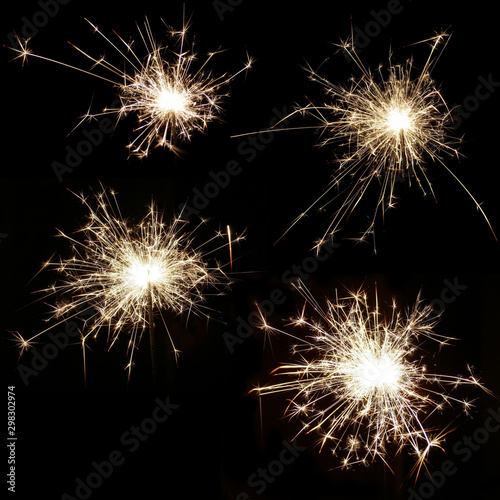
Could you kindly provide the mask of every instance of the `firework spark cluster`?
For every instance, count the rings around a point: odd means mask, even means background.
[[[85,238],[59,233],[73,245],[72,256],[57,262],[50,261],[44,266],[54,268],[62,277],[44,293],[58,296],[58,303],[54,307],[53,318],[64,320],[87,313],[86,327],[82,334],[82,346],[85,347],[88,337],[95,337],[104,329],[107,333],[112,346],[123,333],[127,335],[130,354],[129,370],[132,366],[134,351],[146,329],[150,327],[150,311],[170,311],[175,314],[187,313],[209,317],[210,309],[205,305],[207,288],[222,294],[229,281],[221,266],[217,264],[210,266],[207,261],[208,256],[222,247],[237,242],[239,238],[208,251],[207,247],[214,240],[225,236],[219,232],[199,246],[194,245],[194,235],[199,226],[188,232],[187,227],[188,222],[182,219],[182,214],[169,223],[163,222],[163,217],[152,202],[147,215],[140,223],[133,224],[123,218],[114,193],[108,194],[104,191],[96,196],[97,208],[93,209],[91,203],[82,195],[78,196],[89,211],[88,221],[78,233],[83,234]],[[44,331],[29,339],[20,339],[20,346],[23,351]],[[163,321],[165,332],[170,336],[167,324]],[[171,338],[173,350],[177,352]]]
[[[312,69],[308,68],[310,79],[322,86],[327,97],[325,105],[310,104],[299,108],[294,112],[313,115],[320,122],[321,136],[320,146],[336,145],[337,168],[332,180],[325,192],[292,223],[291,227],[304,217],[311,208],[318,206],[321,211],[334,204],[338,206],[331,213],[331,221],[322,238],[316,243],[318,248],[339,231],[351,213],[371,189],[379,189],[376,205],[368,226],[362,233],[361,240],[373,233],[377,215],[396,205],[397,201],[395,186],[398,180],[416,183],[424,193],[434,195],[432,185],[427,173],[427,163],[439,163],[461,184],[489,224],[487,217],[479,204],[443,161],[445,157],[459,157],[457,146],[461,142],[451,135],[452,115],[436,83],[431,76],[431,71],[441,52],[437,48],[449,38],[445,32],[423,42],[430,42],[431,49],[427,59],[421,70],[416,69],[412,59],[403,64],[394,64],[390,55],[387,69],[381,65],[373,72],[363,64],[352,41],[347,41],[339,45],[356,64],[362,76],[352,79],[348,86],[335,85]]]
[[[367,465],[378,457],[385,461],[389,451],[397,452],[406,447],[416,456],[418,469],[427,457],[431,448],[439,447],[446,432],[436,432],[428,422],[432,414],[457,403],[467,413],[472,403],[452,395],[452,391],[463,385],[483,387],[471,373],[468,378],[434,373],[425,363],[426,352],[423,346],[426,341],[434,341],[440,349],[453,339],[436,334],[434,330],[436,318],[431,305],[424,306],[419,298],[411,310],[401,312],[394,301],[387,318],[382,312],[375,294],[375,305],[371,307],[366,292],[360,290],[342,298],[327,301],[325,310],[300,281],[296,286],[306,301],[300,314],[290,322],[292,326],[309,333],[304,337],[270,326],[262,316],[263,329],[269,332],[278,332],[294,339],[293,354],[295,361],[281,366],[273,372],[284,381],[253,389],[261,395],[276,393],[293,393],[287,411],[288,415],[300,418],[303,425],[299,433],[316,431],[319,435],[321,448],[329,448],[345,468],[360,463]]]
[[[204,131],[209,123],[218,118],[221,111],[221,102],[228,92],[223,90],[237,75],[251,67],[252,62],[250,58],[241,70],[232,75],[224,74],[215,77],[209,66],[210,60],[221,51],[209,53],[203,62],[198,62],[199,57],[195,49],[194,42],[188,45],[187,38],[188,24],[184,25],[181,31],[169,30],[173,47],[165,46],[159,43],[152,32],[150,24],[146,21],[143,28],[137,26],[139,37],[143,44],[146,54],[142,57],[133,49],[134,41],[128,42],[115,33],[116,41],[111,40],[95,25],[88,21],[92,27],[115,51],[121,59],[120,64],[111,62],[109,58],[95,57],[73,45],[77,50],[92,62],[92,68],[88,70],[35,54],[28,47],[28,43],[19,40],[20,48],[15,50],[23,61],[30,57],[35,57],[71,68],[109,82],[115,86],[120,99],[120,106],[116,108],[108,108],[99,113],[85,115],[84,119],[90,119],[105,114],[116,115],[118,119],[132,113],[137,117],[138,124],[135,130],[136,136],[128,146],[132,154],[141,157],[147,156],[151,148],[158,146],[166,147],[178,154],[180,150],[178,144],[191,138],[193,133]]]
[[[389,457],[406,449],[416,458],[415,470],[420,471],[432,448],[441,447],[449,427],[434,428],[433,415],[457,405],[467,414],[473,403],[456,395],[461,385],[487,390],[469,369],[469,377],[439,374],[426,361],[431,343],[439,350],[454,339],[435,333],[437,319],[432,307],[417,299],[414,307],[402,312],[394,301],[389,309],[380,308],[376,292],[372,300],[362,289],[328,301],[323,307],[299,280],[295,286],[304,299],[304,309],[288,324],[306,336],[271,326],[261,313],[263,331],[279,333],[294,340],[293,360],[273,371],[280,381],[253,389],[260,396],[277,393],[292,394],[286,413],[301,420],[300,433],[317,433],[321,449],[329,449],[344,468],[380,459],[387,464]],[[374,71],[364,65],[351,40],[338,46],[352,58],[361,74],[346,85],[335,84],[309,67],[309,78],[323,89],[326,96],[324,105],[308,104],[293,111],[314,118],[321,133],[320,145],[335,148],[335,174],[324,192],[290,225],[288,231],[314,207],[331,212],[331,220],[322,237],[314,243],[317,250],[340,231],[353,211],[375,190],[375,208],[359,240],[374,234],[377,217],[397,205],[397,183],[402,179],[434,197],[428,165],[439,164],[462,186],[494,232],[481,206],[445,163],[445,158],[459,158],[458,141],[450,132],[453,117],[431,73],[449,38],[445,32],[423,41],[431,46],[428,56],[420,70],[411,59],[400,65],[392,61]],[[181,214],[167,223],[153,201],[144,220],[134,224],[122,216],[115,194],[104,190],[95,196],[96,207],[82,195],[78,197],[89,212],[86,224],[73,235],[60,232],[61,237],[72,244],[72,256],[45,264],[61,276],[44,294],[58,297],[51,318],[59,323],[86,314],[80,338],[84,357],[89,340],[106,332],[110,347],[124,336],[128,344],[127,367],[130,376],[135,354],[145,330],[149,330],[155,380],[154,316],[161,319],[174,353],[178,354],[162,312],[209,317],[211,309],[206,305],[207,289],[220,294],[230,281],[219,263],[209,264],[208,255],[228,245],[232,267],[232,242],[229,226],[226,242],[211,251],[205,250],[222,232],[197,247],[193,239],[198,226],[190,231]],[[251,57],[237,73],[215,76],[209,66],[217,51],[200,58],[193,42],[188,42],[188,22],[178,31],[168,28],[171,45],[159,44],[148,21],[137,28],[139,43],[105,35],[94,23],[87,22],[112,50],[112,57],[96,56],[71,44],[92,66],[88,69],[34,54],[26,41],[20,40],[16,59],[36,58],[66,67],[112,84],[119,97],[118,105],[95,113],[87,112],[80,123],[108,114],[119,120],[134,114],[137,123],[129,147],[130,154],[143,158],[155,147],[165,147],[180,156],[180,144],[205,131],[209,124],[219,118],[229,82],[252,66]],[[21,354],[54,325],[28,339],[15,331],[13,335]],[[143,54],[135,49],[140,43]]]

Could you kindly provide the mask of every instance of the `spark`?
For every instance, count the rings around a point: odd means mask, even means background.
[[[72,254],[69,258],[49,261],[43,266],[55,269],[62,278],[42,292],[60,297],[59,301],[54,305],[52,319],[66,321],[70,318],[86,316],[81,343],[84,351],[90,337],[97,337],[101,331],[107,331],[110,347],[123,335],[127,335],[129,358],[128,364],[129,378],[135,351],[145,330],[154,328],[153,312],[159,314],[177,359],[178,354],[161,311],[170,311],[176,315],[185,313],[188,320],[191,314],[208,318],[212,310],[205,305],[207,288],[220,295],[231,282],[220,264],[210,265],[207,260],[209,255],[228,245],[224,243],[208,251],[213,241],[223,236],[220,231],[197,247],[194,243],[194,233],[206,221],[202,221],[189,233],[187,229],[188,221],[183,219],[182,213],[167,224],[152,200],[147,216],[138,223],[132,223],[122,217],[115,193],[104,191],[94,196],[97,205],[95,209],[83,194],[77,195],[89,212],[87,223],[76,233],[83,233],[84,239],[58,231],[59,235],[72,244]],[[23,342],[23,348],[56,324]],[[243,235],[233,239],[233,243],[241,241]]]
[[[293,221],[287,232],[316,205],[322,211],[335,202],[340,208],[334,208],[329,226],[316,245],[317,249],[336,234],[370,189],[379,189],[374,212],[360,238],[361,242],[374,232],[377,215],[397,206],[396,184],[401,180],[417,184],[425,194],[435,195],[426,169],[429,163],[440,164],[460,183],[488,224],[495,238],[495,234],[484,211],[470,192],[444,162],[445,157],[459,157],[458,146],[461,141],[452,136],[453,117],[436,83],[431,76],[431,71],[445,46],[439,52],[438,47],[449,38],[447,33],[441,33],[423,42],[429,42],[431,47],[427,60],[419,72],[410,58],[405,64],[393,63],[391,53],[387,69],[380,65],[375,73],[365,66],[357,53],[354,43],[350,41],[343,42],[339,45],[352,59],[360,71],[360,77],[351,79],[349,86],[336,85],[311,68],[307,68],[311,80],[323,88],[328,99],[324,105],[309,104],[296,109],[293,113],[310,114],[321,124],[313,127],[321,130],[320,146],[337,145],[341,152],[335,161],[338,167],[327,189],[302,213]]]
[[[33,342],[25,339],[19,332],[15,331],[16,332],[10,332],[13,338],[9,340],[11,340],[16,343],[17,346],[19,350],[19,359],[20,359],[24,352],[32,348],[33,346]]]
[[[117,40],[112,40],[90,21],[86,20],[96,33],[100,35],[122,60],[121,63],[114,63],[106,57],[96,57],[70,43],[79,52],[94,63],[88,70],[33,53],[28,47],[28,40],[18,39],[20,48],[12,48],[24,62],[31,56],[73,69],[111,83],[116,89],[120,99],[120,107],[108,108],[97,114],[86,113],[81,122],[107,114],[115,115],[119,120],[132,112],[137,118],[138,124],[134,131],[136,135],[128,146],[132,155],[143,157],[148,155],[151,148],[159,146],[167,148],[180,155],[179,141],[189,141],[195,132],[204,132],[209,123],[217,119],[222,111],[221,102],[228,94],[223,89],[238,75],[252,66],[252,60],[249,56],[244,67],[233,75],[223,74],[215,77],[208,67],[211,59],[222,51],[210,52],[204,61],[197,63],[199,57],[192,42],[188,47],[187,37],[188,23],[184,23],[183,29],[179,31],[170,30],[169,34],[172,41],[172,48],[157,42],[147,18],[142,29],[137,25],[139,38],[143,43],[146,54],[142,59],[132,47],[134,42],[127,42],[115,32]]]
[[[295,286],[305,299],[304,307],[298,317],[292,319],[291,325],[309,331],[305,338],[271,326],[262,318],[264,328],[290,337],[298,343],[291,348],[296,361],[279,366],[273,373],[284,381],[252,389],[260,395],[293,392],[286,414],[300,418],[304,424],[299,433],[317,432],[320,437],[320,447],[330,446],[333,455],[338,456],[343,468],[362,463],[367,465],[380,457],[387,465],[389,447],[394,446],[397,453],[409,447],[410,453],[416,456],[418,471],[425,462],[431,449],[442,446],[445,432],[437,433],[427,422],[431,415],[447,406],[461,405],[464,412],[468,412],[472,403],[450,393],[459,386],[476,386],[490,393],[472,374],[467,378],[430,372],[425,364],[424,339],[437,342],[439,349],[455,339],[437,334],[433,329],[438,320],[431,305],[423,305],[419,296],[412,309],[402,313],[394,300],[386,317],[379,306],[376,293],[374,307],[370,306],[366,291],[349,292],[348,297],[326,301],[326,310],[321,306],[300,280]],[[306,306],[311,309],[311,314],[306,313]],[[321,319],[311,319],[312,313]]]
[[[233,270],[233,261],[232,244],[231,233],[231,229],[229,225],[227,225],[227,235],[229,250],[230,264],[230,268],[232,272]]]
[[[18,55],[11,60],[12,61],[17,59],[21,59],[23,67],[26,64],[28,57],[33,54],[31,50],[28,45],[30,38],[22,38],[16,35],[16,40],[20,48],[18,49],[12,48]]]

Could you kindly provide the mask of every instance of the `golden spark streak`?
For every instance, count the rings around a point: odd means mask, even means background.
[[[231,272],[233,269],[233,260],[232,247],[231,230],[229,225],[227,225],[227,235],[229,248],[230,264]]]
[[[342,299],[327,300],[325,311],[300,281],[295,286],[305,299],[304,308],[297,318],[292,319],[291,325],[310,332],[305,338],[271,326],[262,318],[263,329],[288,335],[298,343],[291,348],[296,361],[282,365],[273,372],[285,381],[252,389],[260,395],[287,392],[294,393],[286,412],[291,416],[299,416],[304,423],[300,432],[319,432],[321,449],[330,443],[333,455],[341,456],[342,468],[361,463],[366,465],[379,457],[386,463],[389,445],[394,444],[397,452],[408,447],[417,458],[418,469],[425,461],[431,448],[440,446],[442,440],[427,428],[426,422],[433,413],[452,403],[460,403],[466,413],[471,403],[451,395],[444,387],[455,389],[461,385],[476,386],[488,392],[475,376],[466,378],[428,372],[424,363],[424,350],[421,343],[426,339],[437,342],[440,348],[454,339],[438,335],[433,329],[437,320],[430,305],[424,306],[419,297],[412,309],[404,315],[393,301],[388,320],[382,313],[375,295],[375,308],[369,307],[367,293],[361,290]],[[320,319],[309,319],[305,305]]]

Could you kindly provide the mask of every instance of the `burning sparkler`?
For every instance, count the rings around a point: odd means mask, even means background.
[[[377,297],[373,310],[369,305],[366,293],[360,290],[343,299],[327,300],[325,311],[300,281],[296,287],[305,299],[304,309],[290,324],[310,331],[305,339],[269,325],[262,315],[262,326],[265,331],[282,333],[298,341],[292,351],[297,361],[282,365],[274,373],[288,380],[255,389],[260,395],[285,392],[295,392],[287,409],[287,414],[306,420],[299,433],[317,431],[320,435],[321,448],[330,445],[333,454],[341,457],[341,467],[347,467],[359,463],[367,465],[378,457],[385,461],[389,446],[394,445],[399,451],[408,445],[417,459],[416,466],[419,470],[433,447],[440,447],[445,431],[435,434],[426,422],[432,414],[454,403],[460,404],[466,413],[473,403],[451,395],[445,388],[455,389],[463,385],[476,386],[486,390],[472,374],[467,378],[431,373],[424,364],[423,340],[429,339],[438,343],[441,348],[453,339],[439,335],[433,331],[436,321],[432,306],[424,306],[418,297],[414,307],[405,314],[399,311],[394,301],[389,319],[385,318],[379,307]],[[306,306],[319,315],[320,320],[309,319]]]
[[[214,240],[225,236],[220,231],[212,238],[199,246],[194,246],[193,235],[203,221],[190,233],[186,229],[187,222],[179,215],[169,224],[165,223],[161,214],[152,201],[147,217],[134,226],[122,217],[115,194],[104,191],[96,195],[97,205],[95,210],[83,195],[78,196],[89,211],[88,223],[79,231],[85,234],[84,241],[60,232],[61,236],[73,244],[73,256],[58,262],[49,261],[45,266],[54,267],[64,278],[44,292],[61,296],[61,304],[54,306],[54,318],[68,319],[87,312],[88,317],[82,336],[82,347],[85,355],[85,348],[90,336],[95,338],[104,327],[108,330],[111,347],[126,331],[128,336],[129,361],[127,367],[130,375],[135,350],[144,332],[149,329],[154,370],[154,311],[170,310],[175,314],[184,313],[209,317],[210,309],[204,305],[206,288],[211,287],[221,294],[220,288],[230,283],[221,266],[211,266],[206,262],[207,256],[230,243],[226,243],[208,252],[205,247]],[[36,338],[43,334],[46,330],[28,339],[16,336],[21,348],[25,351]],[[177,352],[165,321],[161,317],[176,356]],[[233,239],[232,243],[238,242],[243,236]]]
[[[323,107],[312,104],[297,109],[295,113],[310,114],[320,121],[319,128],[323,131],[320,146],[338,144],[345,152],[338,159],[338,169],[327,189],[291,225],[287,232],[314,207],[321,203],[320,210],[335,202],[340,202],[340,208],[334,209],[331,222],[315,248],[322,246],[328,237],[333,237],[373,184],[378,184],[380,190],[373,217],[360,239],[364,240],[368,235],[373,233],[377,215],[396,205],[395,187],[398,179],[408,179],[409,183],[416,182],[425,194],[429,192],[434,195],[431,183],[426,172],[426,163],[432,162],[441,164],[463,187],[485,219],[496,238],[487,217],[480,205],[457,177],[442,161],[445,156],[459,156],[456,146],[460,142],[449,134],[452,123],[451,112],[431,76],[431,71],[441,52],[437,49],[449,36],[444,32],[424,41],[431,44],[430,53],[421,71],[417,74],[411,59],[402,65],[390,63],[386,70],[381,65],[375,74],[363,64],[357,53],[353,42],[345,42],[338,46],[348,53],[361,72],[361,78],[352,78],[349,86],[335,85],[309,67],[310,79],[322,86],[329,100]],[[324,199],[334,190],[339,190],[331,199],[323,203]]]
[[[252,62],[249,57],[244,67],[233,75],[214,76],[208,68],[209,61],[219,52],[209,53],[204,62],[196,70],[194,63],[198,58],[194,45],[187,46],[187,36],[188,24],[185,23],[181,31],[170,30],[170,35],[177,45],[177,50],[157,43],[147,19],[143,29],[137,26],[138,32],[146,50],[146,56],[142,58],[132,49],[133,42],[127,42],[116,33],[117,41],[112,41],[92,23],[87,20],[92,27],[119,55],[123,60],[124,70],[104,57],[95,57],[70,44],[93,63],[92,68],[88,70],[35,54],[28,47],[28,41],[18,39],[20,48],[14,49],[24,63],[30,56],[62,65],[106,81],[112,83],[117,90],[121,102],[118,108],[104,109],[102,113],[93,114],[87,113],[81,121],[105,114],[112,114],[120,118],[130,113],[134,113],[138,120],[137,135],[128,146],[132,154],[142,157],[147,156],[151,148],[155,146],[167,147],[175,153],[179,154],[178,142],[190,139],[194,132],[204,131],[209,123],[217,118],[221,110],[221,100],[228,95],[221,90],[239,74],[251,67]]]

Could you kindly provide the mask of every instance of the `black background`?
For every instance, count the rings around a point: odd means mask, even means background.
[[[104,461],[115,448],[125,452],[126,460],[90,497],[195,498],[199,495],[235,499],[243,491],[251,498],[409,498],[411,459],[404,453],[391,463],[395,474],[378,462],[368,469],[336,470],[337,461],[326,452],[319,453],[313,436],[298,436],[298,443],[307,449],[260,495],[246,483],[249,476],[278,457],[285,441],[291,442],[300,424],[282,418],[287,402],[279,395],[264,399],[262,427],[257,399],[247,394],[254,385],[267,383],[271,369],[289,359],[287,338],[274,338],[272,352],[257,331],[231,354],[223,340],[224,332],[235,332],[237,316],[245,317],[276,288],[283,290],[287,299],[268,320],[279,326],[302,302],[281,279],[283,272],[311,255],[311,245],[327,226],[328,214],[313,212],[275,245],[292,220],[320,194],[331,178],[333,151],[316,147],[317,134],[309,129],[278,132],[252,162],[241,150],[243,139],[230,136],[265,129],[277,110],[324,99],[321,88],[308,81],[303,66],[320,67],[329,80],[344,84],[357,71],[332,44],[348,36],[352,25],[364,29],[375,11],[387,8],[387,2],[271,2],[244,0],[219,16],[212,2],[184,2],[200,54],[222,47],[230,49],[212,60],[215,74],[238,71],[245,63],[247,51],[256,60],[253,69],[233,80],[221,120],[184,145],[185,155],[178,161],[168,150],[155,149],[147,159],[129,158],[125,146],[132,138],[133,120],[125,120],[60,183],[50,165],[64,161],[68,144],[75,147],[88,123],[67,136],[91,104],[95,111],[114,101],[113,86],[66,68],[32,58],[24,68],[7,47],[3,49],[3,156],[0,191],[0,258],[2,277],[2,363],[6,368],[6,383],[17,387],[17,497],[60,498],[64,492],[74,496],[77,477],[86,478],[94,461]],[[229,224],[237,234],[246,230],[247,240],[235,250],[235,284],[231,293],[214,301],[221,321],[195,322],[186,329],[179,319],[171,319],[182,354],[177,368],[170,371],[169,395],[180,407],[136,452],[127,454],[119,436],[153,413],[156,395],[151,390],[146,341],[139,351],[131,382],[127,385],[124,344],[108,351],[104,338],[95,344],[87,359],[87,384],[84,388],[81,349],[70,345],[25,386],[17,371],[18,353],[8,332],[17,331],[27,337],[45,328],[50,306],[33,294],[54,280],[50,272],[36,274],[50,255],[69,251],[62,240],[53,237],[57,228],[69,233],[80,226],[87,213],[70,191],[89,193],[102,185],[116,190],[124,215],[141,219],[152,196],[166,213],[171,213],[211,180],[208,173],[222,171],[230,160],[237,160],[243,169],[200,213],[210,219],[207,232]],[[350,240],[365,226],[367,214],[361,211],[348,220],[339,247],[306,282],[318,299],[340,287],[376,286],[383,303],[396,296],[401,306],[411,306],[420,290],[427,301],[439,298],[448,280],[468,287],[447,306],[437,331],[461,340],[437,355],[436,362],[443,373],[464,373],[466,363],[474,364],[488,387],[500,395],[498,363],[499,247],[466,191],[438,164],[427,169],[437,198],[424,197],[416,186],[398,185],[400,201],[377,225],[377,254],[371,243],[357,244]],[[429,51],[426,44],[403,48],[447,27],[454,34],[433,72],[449,105],[459,104],[475,92],[479,76],[500,80],[496,17],[491,3],[475,2],[466,6],[454,2],[400,1],[403,8],[360,54],[366,65],[373,67],[386,60],[391,46],[396,60],[414,55],[415,67],[422,66]],[[125,38],[136,35],[135,23],[148,17],[160,40],[164,34],[161,18],[176,28],[182,25],[182,3],[143,1],[135,4],[70,1],[35,34],[30,45],[35,53],[87,68],[87,62],[66,43],[67,39],[97,55],[113,52],[84,22],[87,17],[110,35],[114,29]],[[455,132],[464,138],[461,161],[450,159],[446,162],[478,200],[500,234],[500,214],[497,191],[498,93],[492,93]],[[499,435],[493,433],[466,464],[451,452],[454,444],[483,424],[489,408],[498,409],[498,401],[484,394],[478,401],[473,420],[458,418],[459,427],[448,438],[444,452],[434,451],[428,469],[435,472],[447,457],[456,463],[459,471],[436,488],[432,498],[497,498],[500,488],[497,480]],[[41,8],[36,2],[11,3],[2,22],[4,42]],[[444,425],[454,419],[456,410],[449,409],[438,423]],[[296,117],[289,127],[307,126],[311,123]],[[20,361],[30,364],[30,351]],[[422,473],[416,488],[426,481]]]

